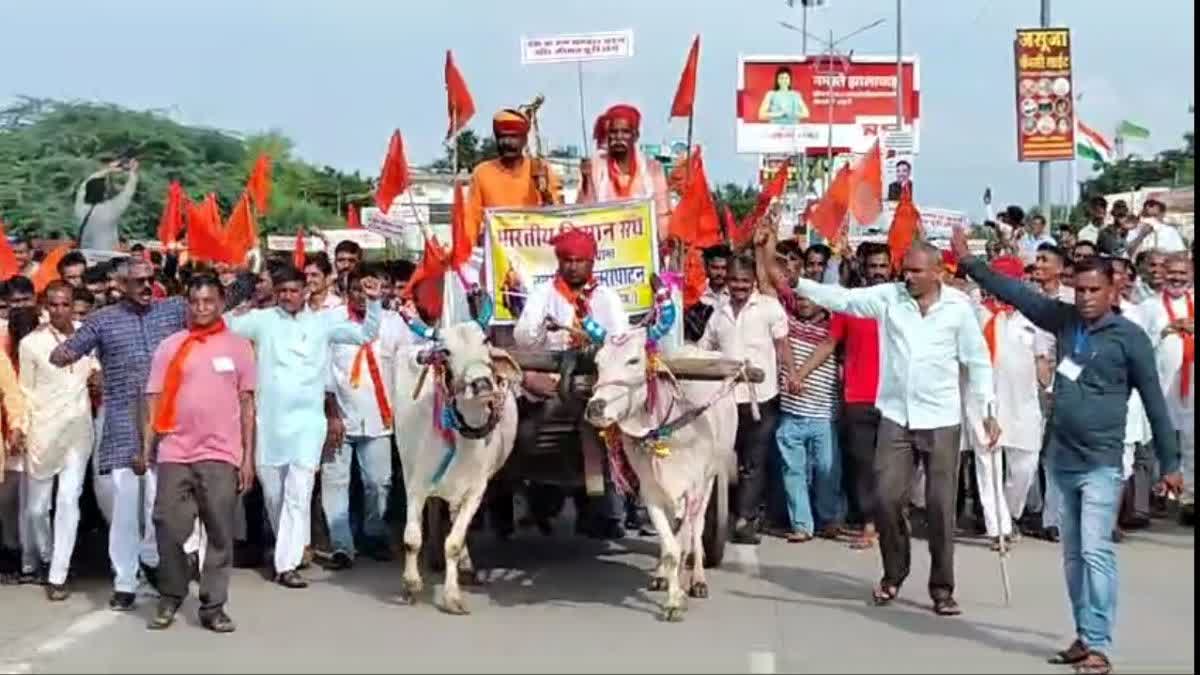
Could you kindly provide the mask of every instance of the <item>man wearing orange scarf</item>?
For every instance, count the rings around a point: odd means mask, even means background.
[[[1162,292],[1151,296],[1138,305],[1138,313],[1155,349],[1157,370],[1167,405],[1168,413],[1178,434],[1181,456],[1181,469],[1183,476],[1183,490],[1180,498],[1181,520],[1190,525],[1194,522],[1194,414],[1195,371],[1194,300],[1192,259],[1188,253],[1168,254],[1165,269],[1166,279]]]
[[[588,318],[610,335],[628,331],[629,325],[620,296],[611,288],[600,284],[593,274],[593,266],[598,253],[595,238],[580,230],[566,230],[552,240],[559,268],[554,278],[533,289],[523,307],[515,310],[519,315],[514,331],[514,339],[519,348],[560,351],[587,348],[591,340],[583,326]],[[520,400],[521,422],[518,428],[517,448],[534,442],[543,419],[563,414],[560,410],[565,406],[580,415],[580,427],[584,444],[585,478],[589,494],[606,496],[598,518],[592,519],[592,532],[612,538],[619,538],[623,516],[623,504],[610,482],[604,479],[602,447],[593,428],[582,422],[582,404],[577,401],[564,401],[559,396],[557,378],[551,375],[529,373],[524,383],[525,396]]]
[[[367,554],[379,560],[390,560],[390,535],[384,516],[392,483],[391,438],[393,427],[393,410],[390,398],[392,359],[396,346],[407,338],[408,328],[395,312],[384,312],[377,338],[360,345],[331,345],[329,386],[342,417],[345,434],[342,445],[321,464],[321,503],[329,529],[332,548],[331,566],[336,570],[351,567],[355,553],[355,544],[350,519],[350,491],[352,456],[357,456],[364,497],[362,532]],[[362,285],[363,278],[380,279],[383,275],[375,269],[358,266],[348,272],[348,304],[328,311],[339,320],[347,320],[360,324],[365,320],[366,298]]]
[[[969,400],[965,401],[966,437],[976,457],[975,469],[988,537],[998,546],[1000,537],[1011,537],[1013,518],[1022,514],[1030,486],[1036,476],[1042,440],[1042,413],[1039,405],[1035,342],[1044,334],[1027,318],[1012,307],[991,296],[978,305],[978,314],[993,366],[995,394],[994,415],[1001,429],[1000,441],[992,446],[981,424],[986,413]],[[997,258],[991,262],[992,270],[1009,278],[1021,280],[1025,268],[1020,258],[1009,255]],[[996,485],[1001,485],[1000,499],[996,494]],[[1006,481],[1003,466],[1008,466]]]
[[[640,135],[641,115],[637,108],[623,103],[611,107],[597,119],[594,130],[598,150],[595,158],[583,160],[581,168],[583,180],[577,203],[596,203],[641,198],[653,198],[656,214],[656,225],[660,239],[665,239],[669,226],[671,208],[666,175],[660,163],[638,151],[637,146]]]
[[[200,583],[200,623],[214,632],[232,632],[236,627],[224,610],[232,562],[237,495],[250,489],[254,480],[254,391],[257,384],[251,343],[228,330],[221,315],[224,309],[224,290],[216,276],[202,275],[192,279],[188,288],[189,328],[165,339],[155,351],[146,388],[146,422],[142,452],[134,461],[134,472],[143,474],[151,461],[157,465],[157,492],[153,510],[159,558],[159,607],[147,627],[161,630],[169,627],[188,590],[190,563],[184,547],[198,515],[208,537]]]

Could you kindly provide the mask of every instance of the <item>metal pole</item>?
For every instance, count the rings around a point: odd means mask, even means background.
[[[1048,162],[1042,160],[1038,165],[1038,193],[1039,209],[1043,217],[1050,219],[1050,167]],[[1049,27],[1051,18],[1050,0],[1040,0],[1041,13],[1040,22],[1041,27]]]
[[[807,41],[808,37],[807,26],[808,4],[807,2],[802,0],[802,55],[807,57]]]
[[[896,96],[897,110],[897,116],[896,123],[898,132],[903,131],[904,104],[903,97],[903,74],[902,51],[902,0],[896,0],[896,16],[897,20],[896,33],[897,82],[897,92]]]
[[[834,94],[832,85],[828,85],[829,89],[827,90],[828,102],[827,150],[826,186],[828,186],[832,178],[833,145],[832,141],[834,110]],[[835,54],[834,49],[833,34],[832,29],[829,34],[829,38],[827,55],[827,67],[832,69]]]
[[[583,144],[581,149],[584,159],[589,156],[587,128],[584,104],[583,74],[582,67],[582,62],[577,62],[578,86],[580,111],[581,129]]]

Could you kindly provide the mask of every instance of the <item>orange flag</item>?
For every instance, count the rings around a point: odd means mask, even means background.
[[[451,250],[449,258],[449,265],[457,270],[470,260],[475,238],[470,237],[467,228],[465,214],[466,207],[462,186],[456,179],[455,184],[451,214]]]
[[[19,264],[7,236],[3,222],[0,220],[0,280],[7,280],[20,273]]]
[[[58,271],[59,262],[74,248],[73,242],[59,245],[48,253],[37,269],[32,280],[37,294],[42,293],[51,282],[60,278]]]
[[[173,243],[178,239],[183,227],[184,205],[186,198],[178,181],[172,181],[169,186],[166,199],[157,230],[157,238],[164,246]]]
[[[189,257],[197,261],[224,261],[226,256],[223,238],[219,230],[219,213],[217,221],[213,219],[213,211],[217,209],[214,195],[210,193],[202,204],[189,204],[187,208],[188,218],[187,217],[188,235],[187,240]]]
[[[350,229],[362,229],[358,206],[352,204],[348,206],[347,213],[347,227]]]
[[[224,231],[224,246],[226,253],[226,260],[232,264],[242,264],[245,260],[247,254],[258,244],[258,233],[254,215],[251,206],[252,196],[248,189],[242,195],[231,214]]]
[[[221,215],[218,201],[215,193],[208,193],[202,205],[205,215],[208,224],[214,233],[218,232],[223,219]]]
[[[250,195],[256,211],[260,214],[265,214],[268,208],[271,189],[271,179],[272,167],[270,157],[264,153],[258,157],[246,184],[246,190]]]
[[[375,195],[375,201],[378,208],[386,214],[395,198],[407,190],[409,183],[409,172],[400,131],[396,130],[391,137],[389,148],[381,172]]]
[[[448,139],[465,127],[475,113],[475,106],[464,79],[453,61],[452,51],[448,50],[446,55],[445,74],[445,84],[447,91],[447,98],[449,125],[447,135]]]
[[[306,262],[306,242],[303,227],[297,230],[294,246],[292,264],[298,270],[303,270]]]
[[[715,245],[721,242],[721,236],[719,219],[704,169],[701,153],[698,148],[692,153],[689,181],[684,188],[682,196],[670,220],[670,235],[679,239],[687,245],[703,248]]]
[[[783,195],[786,189],[791,166],[790,156],[777,170],[771,180],[759,194],[754,209],[742,224],[739,233],[747,242],[762,219],[767,213],[773,201]],[[735,246],[739,244],[734,241]]]
[[[899,269],[905,255],[920,232],[920,215],[912,201],[910,191],[902,191],[900,201],[895,210],[888,237],[888,245],[891,255],[893,269]]]
[[[433,319],[441,316],[443,286],[447,263],[445,253],[435,239],[431,237],[426,240],[424,253],[420,262],[405,288],[404,296],[412,299],[424,316]]]
[[[671,108],[671,117],[689,117],[693,115],[696,90],[696,85],[700,40],[699,34],[694,38]]]
[[[701,249],[693,247],[688,250],[684,263],[683,302],[684,307],[693,307],[701,298],[707,283],[707,274],[704,266]]]
[[[850,209],[855,219],[861,224],[874,223],[882,211],[882,160],[878,140],[864,158],[856,164],[851,175],[851,192]]]
[[[843,227],[849,207],[851,184],[851,174],[848,166],[843,166],[838,172],[831,184],[811,214],[808,224],[816,229],[825,238],[832,241],[837,239]]]

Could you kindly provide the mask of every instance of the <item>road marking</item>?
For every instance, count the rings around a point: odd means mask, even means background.
[[[113,623],[118,618],[118,613],[107,609],[100,609],[84,615],[54,637],[33,649],[35,655],[47,655],[64,649],[83,638]]]
[[[730,544],[729,549],[732,554],[736,565],[742,569],[748,576],[758,576],[760,572],[760,566],[758,554],[756,546],[746,545]]]
[[[776,672],[776,656],[774,651],[753,651],[749,653],[749,672],[753,675],[774,675]]]

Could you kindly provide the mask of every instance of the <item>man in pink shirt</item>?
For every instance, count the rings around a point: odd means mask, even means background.
[[[208,629],[221,633],[235,631],[235,624],[224,611],[232,562],[235,514],[238,495],[254,484],[253,456],[255,369],[251,343],[227,330],[223,319],[224,291],[216,276],[203,275],[193,278],[188,287],[189,328],[167,337],[154,353],[146,389],[144,447],[134,462],[135,473],[144,473],[156,450],[158,486],[153,512],[160,558],[159,577],[160,602],[147,628],[167,629],[188,591],[190,564],[182,546],[191,534],[197,515],[208,534],[200,586],[200,622]]]

